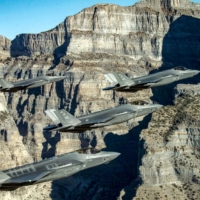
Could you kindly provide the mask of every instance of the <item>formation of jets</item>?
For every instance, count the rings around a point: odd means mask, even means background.
[[[44,160],[34,163],[10,169],[0,172],[0,190],[14,190],[20,187],[58,179],[66,177],[85,169],[109,162],[119,156],[121,154],[114,152],[101,152],[97,149],[83,149]],[[54,109],[46,110],[45,112],[55,124],[45,126],[44,131],[72,132],[76,133],[120,123],[125,122],[131,119],[154,112],[161,108],[163,106],[159,104],[131,105],[130,104],[126,104],[81,116],[75,117],[65,110],[64,109],[58,110]],[[131,79],[122,73],[110,73],[105,75],[106,79],[113,85],[103,89],[104,90],[112,90],[126,92],[135,92],[139,90],[165,85],[180,80],[194,76],[200,72],[196,70],[191,70],[184,67],[175,67],[175,68],[136,78]],[[15,92],[21,90],[43,86],[48,83],[52,83],[57,81],[64,80],[67,76],[40,76],[31,79],[14,82],[9,82],[3,79],[0,79],[0,91],[5,92]]]

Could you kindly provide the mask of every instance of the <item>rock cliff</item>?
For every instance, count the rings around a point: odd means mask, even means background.
[[[58,75],[67,75],[66,80],[41,87],[15,93],[4,93],[1,98],[0,111],[6,122],[2,122],[0,139],[2,150],[0,155],[3,161],[0,170],[5,169],[88,146],[96,147],[104,150],[121,152],[121,156],[109,164],[81,172],[71,177],[58,181],[22,188],[12,192],[0,192],[4,199],[51,199],[55,200],[68,199],[120,199],[127,200],[135,198],[164,199],[185,199],[190,198],[194,189],[194,200],[199,184],[197,166],[199,122],[191,116],[199,113],[195,109],[198,105],[199,85],[184,85],[199,83],[199,76],[184,81],[179,85],[175,84],[151,90],[145,90],[130,94],[101,90],[109,84],[102,74],[114,71],[120,71],[125,73],[130,77],[141,76],[153,71],[166,69],[179,65],[194,69],[199,69],[200,10],[199,5],[188,1],[171,0],[167,1],[159,0],[145,0],[131,6],[124,7],[107,4],[99,4],[85,9],[73,16],[68,17],[54,29],[37,34],[20,34],[10,43],[4,38],[0,44],[8,52],[10,47],[11,57],[2,59],[0,65],[0,75],[8,80],[13,81],[29,78],[44,74],[48,71],[52,71]],[[168,105],[160,111],[148,116],[121,124],[76,134],[66,133],[43,132],[42,128],[52,122],[44,114],[44,110],[52,108],[59,109],[63,108],[76,116],[104,109],[127,102],[134,102],[139,100],[154,101]],[[191,184],[191,190],[186,188],[185,184]],[[167,194],[174,193],[174,197]],[[185,165],[181,166],[184,160]]]
[[[199,184],[200,172],[198,167],[199,165],[199,138],[200,134],[199,129],[199,114],[198,114],[200,103],[199,98],[199,94],[190,94],[182,92],[181,97],[177,97],[173,106],[167,106],[156,113],[154,113],[147,129],[142,131],[141,136],[141,145],[143,146],[142,151],[138,154],[142,155],[141,160],[141,164],[139,171],[138,182],[142,181],[142,185],[138,188],[134,199],[199,199]],[[130,187],[127,186],[125,195],[128,200],[133,192],[135,182],[133,182]],[[194,89],[197,87],[190,85],[190,88]]]
[[[3,60],[7,58],[8,57],[10,57],[10,51],[11,41],[5,37],[0,35],[0,60]]]
[[[22,136],[21,136],[17,126],[16,125],[12,115],[11,115],[7,109],[7,103],[3,94],[1,94],[0,97],[0,128],[1,132],[0,137],[0,154],[1,166],[1,170],[11,168],[33,162],[33,159],[29,153],[29,152],[26,147],[22,141]],[[44,183],[44,184],[28,187],[18,189],[17,192],[5,192],[1,191],[0,194],[2,200],[7,200],[14,199],[18,200],[37,199],[35,198],[44,199],[51,199],[48,194],[51,190],[51,184],[49,183]],[[39,193],[33,193],[33,191],[37,191],[37,190],[41,192]],[[43,188],[45,188],[44,192]]]

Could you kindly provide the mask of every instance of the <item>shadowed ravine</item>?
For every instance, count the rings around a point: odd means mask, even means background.
[[[199,62],[200,48],[194,47],[200,40],[200,19],[184,15],[175,20],[170,26],[170,28],[163,40],[162,57],[163,63],[159,70],[159,71],[170,69],[176,66],[183,66],[192,69],[199,70],[200,60]],[[154,88],[152,89],[153,95],[152,100],[160,103],[164,105],[172,104],[174,99],[174,89],[177,85],[181,83],[188,84],[198,84],[200,79],[200,75],[199,74],[194,77],[182,80],[165,86]],[[150,73],[156,73],[157,69],[155,71]]]

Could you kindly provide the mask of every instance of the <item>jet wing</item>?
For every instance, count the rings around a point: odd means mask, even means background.
[[[42,86],[47,83],[49,82],[44,80],[40,80],[36,82],[33,82],[29,83],[31,82],[27,83],[21,83],[21,85],[18,83],[15,87],[16,89],[25,88],[33,88]]]
[[[152,78],[151,80],[148,80],[148,78],[146,79],[140,80],[138,77],[137,80],[134,80],[133,78],[134,83],[135,84],[133,84],[128,87],[132,87],[140,85],[145,86],[151,86],[156,83],[161,82],[163,82],[167,80],[172,81],[173,81],[178,77],[174,75],[170,75],[163,77],[159,77],[155,79]]]
[[[0,79],[0,87],[3,89],[5,89],[9,90],[9,89],[14,87],[14,85],[12,83],[5,80],[1,78]]]
[[[129,85],[126,85],[122,86],[113,88],[113,90],[125,89],[131,87]]]
[[[44,127],[46,128],[42,130],[47,130],[60,131],[58,130],[72,127],[73,128],[75,126],[71,125],[67,125],[63,126],[60,126],[56,128],[50,129],[47,128],[49,127]],[[53,125],[52,124],[52,126],[53,126]]]
[[[98,120],[98,123],[104,123],[114,118],[114,116],[109,116],[111,117],[106,117],[102,119]]]
[[[6,174],[0,171],[0,185],[7,180],[11,178],[12,177],[10,177]]]
[[[29,178],[33,178],[30,180],[35,181],[37,181],[44,177],[44,176],[48,175],[52,173],[51,171],[43,171],[41,174],[41,172],[36,175],[37,176],[31,176],[33,177],[29,176]]]
[[[129,86],[127,85],[123,85],[125,86],[118,86],[120,87],[116,86],[110,86],[102,89],[105,91],[106,90],[114,90],[123,89]]]
[[[167,81],[172,82],[176,79],[177,79],[178,76],[171,75],[167,75],[169,76],[162,77],[156,80],[149,81],[148,83],[143,86],[151,86],[151,85],[159,82],[163,82]]]
[[[40,80],[40,81],[33,83],[28,86],[28,88],[37,87],[43,86],[44,85],[48,83],[48,81]]]
[[[80,165],[84,163],[82,162],[77,160],[73,160],[73,159],[67,162],[63,165],[62,165],[52,168],[45,170],[38,171],[30,173],[16,177],[12,178],[8,176],[2,172],[0,172],[0,178],[4,179],[4,181],[2,182],[1,181],[0,179],[0,184],[9,179],[11,179],[11,181],[9,182],[16,183],[32,182],[36,182],[38,181],[44,177],[50,174],[52,174],[58,170],[65,168],[69,166],[76,165]],[[1,178],[1,173],[3,173],[2,177]]]
[[[35,182],[39,180],[45,176],[50,174],[54,172],[53,170],[53,172],[49,170],[45,171],[40,171],[27,174],[23,176],[23,175],[16,178],[16,176],[12,181],[12,183],[18,183],[31,182]]]
[[[77,160],[72,160],[70,161],[64,165],[59,166],[52,169],[53,170],[55,171],[60,169],[68,167],[74,165],[72,166],[77,165],[81,165],[85,163]]]
[[[92,124],[90,125],[100,123],[104,123],[114,118],[114,116],[110,116],[108,117],[102,118],[91,120],[88,119],[88,121],[84,122],[83,126],[84,125],[88,125]]]
[[[22,88],[26,89],[24,88],[31,86],[33,84],[25,84],[21,85],[15,86],[13,88],[17,89],[15,90],[20,89],[24,89]],[[7,88],[8,91],[10,88]]]

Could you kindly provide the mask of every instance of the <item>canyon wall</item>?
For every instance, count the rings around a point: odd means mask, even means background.
[[[10,51],[11,41],[5,37],[0,35],[0,60],[7,59],[5,58],[10,57]]]
[[[68,199],[122,199],[127,200],[135,198],[164,199],[185,199],[193,193],[183,184],[191,184],[196,193],[199,185],[197,165],[198,167],[198,119],[190,119],[193,113],[198,114],[198,110],[190,109],[195,101],[198,106],[199,85],[184,85],[189,83],[195,84],[199,83],[199,76],[181,82],[160,88],[149,89],[130,94],[110,91],[102,91],[103,88],[109,85],[103,74],[115,71],[125,72],[130,78],[148,74],[154,71],[167,69],[179,65],[194,69],[199,69],[199,46],[198,42],[200,37],[199,20],[200,12],[199,5],[188,1],[179,1],[145,0],[131,6],[124,7],[107,4],[100,4],[84,9],[76,15],[68,17],[54,29],[37,34],[20,34],[11,42],[4,39],[0,44],[8,53],[10,48],[11,58],[4,57],[0,64],[0,75],[10,81],[26,79],[44,74],[51,71],[58,75],[64,75],[68,77],[63,81],[46,85],[38,88],[12,93],[4,93],[1,97],[0,111],[3,119],[8,120],[2,122],[0,139],[2,150],[0,155],[3,161],[1,170],[71,151],[84,147],[91,146],[104,150],[120,152],[122,154],[117,159],[108,164],[84,171],[64,179],[34,186],[24,187],[12,192],[0,192],[4,199],[51,199],[55,200]],[[125,123],[76,134],[68,133],[43,132],[42,128],[52,122],[43,112],[47,109],[65,109],[76,116],[93,112],[129,102],[134,102],[142,100],[149,102],[156,101],[167,106],[155,113],[138,119],[133,119]],[[167,194],[174,192],[174,197]],[[184,159],[185,166],[181,167]],[[184,119],[184,123],[178,122]],[[188,9],[185,5],[190,5]]]
[[[183,91],[180,86],[175,89],[175,93],[178,94],[176,98],[173,106],[167,106],[156,113],[154,113],[147,129],[142,131],[141,136],[141,141],[140,143],[142,147],[139,155],[141,155],[141,165],[139,169],[140,174],[137,179],[138,183],[142,181],[142,185],[139,186],[135,192],[137,194],[133,194],[135,183],[137,181],[133,181],[121,194],[122,197],[126,199],[199,199],[199,180],[200,176],[199,165],[199,140],[200,136],[199,125],[199,111],[200,105],[198,89],[196,85],[188,85],[189,89],[184,85],[185,90]],[[190,92],[196,90],[196,93]]]

